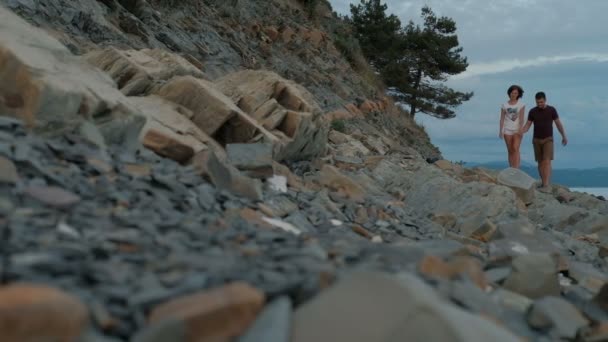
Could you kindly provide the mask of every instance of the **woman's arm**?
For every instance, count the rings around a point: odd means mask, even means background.
[[[504,120],[505,118],[505,111],[502,107],[501,109],[501,112],[499,126],[499,138],[502,139],[503,137]]]
[[[519,115],[520,131],[522,130],[524,125],[525,125],[525,104],[519,111]]]

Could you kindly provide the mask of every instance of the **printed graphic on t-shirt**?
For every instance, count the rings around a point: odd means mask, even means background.
[[[518,116],[518,112],[517,107],[507,107],[506,110],[506,117],[510,120],[514,122],[517,121],[519,114]]]

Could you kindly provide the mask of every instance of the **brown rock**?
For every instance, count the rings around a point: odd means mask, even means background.
[[[195,153],[211,147],[216,150],[222,148],[217,142],[199,128],[189,119],[193,117],[192,111],[180,105],[168,101],[158,96],[153,95],[145,97],[130,97],[131,102],[139,109],[146,118],[146,122],[140,135],[140,139],[143,139],[148,130],[153,129],[160,131],[183,144],[191,147]]]
[[[191,76],[174,77],[159,89],[155,91],[156,94],[168,100],[181,105],[187,108],[193,112],[192,120],[197,127],[210,136],[214,135],[229,119],[237,115],[241,111],[232,101],[223,94],[211,83],[204,80],[195,78]]]
[[[278,40],[280,34],[276,28],[272,26],[264,28],[264,32],[268,37],[273,42]]]
[[[315,48],[319,48],[326,38],[326,34],[322,31],[315,29],[309,32],[307,36],[307,39]]]
[[[322,119],[320,106],[316,102],[314,96],[303,87],[272,72],[247,70],[230,74],[215,81],[215,83],[220,90],[243,108],[247,108],[249,113],[253,113],[254,118],[247,116],[251,121],[263,120],[272,114],[277,114],[273,118],[263,123],[269,128],[276,126],[271,132],[278,146],[278,150],[275,156],[278,161],[312,158],[321,154],[325,151],[327,139],[328,126]],[[283,119],[279,118],[284,114],[277,111],[282,109],[289,110]],[[269,132],[260,124],[259,132]],[[273,140],[266,136],[263,138]]]
[[[94,51],[87,53],[84,57],[88,62],[98,67],[110,75],[117,83],[122,92],[126,95],[131,96],[135,96],[145,94],[156,80],[166,81],[176,76],[184,76],[188,75],[203,79],[206,76],[197,67],[184,58],[180,56],[167,51],[158,49],[126,50],[122,51],[113,47],[109,47],[104,49]]]
[[[295,37],[296,36],[296,32],[290,27],[286,27],[280,32],[283,43],[287,44],[291,42]]]
[[[187,342],[210,341],[228,341],[244,333],[253,322],[264,305],[265,297],[263,293],[245,283],[237,282],[217,288],[181,297],[162,304],[153,309],[149,317],[150,324],[161,324],[165,321],[172,320],[184,321],[186,327]]]
[[[180,163],[184,163],[191,159],[194,154],[194,151],[192,147],[185,144],[176,137],[171,135],[171,131],[161,131],[154,129],[149,129],[143,138],[143,145],[161,156],[172,159]]]
[[[330,165],[324,165],[320,171],[319,178],[321,184],[330,188],[330,189],[344,193],[349,198],[357,202],[363,202],[365,197],[365,191],[361,186],[349,177],[344,175],[336,168]]]
[[[439,213],[437,214],[433,214],[431,218],[432,221],[440,225],[445,228],[450,229],[455,227],[457,222],[457,218],[454,214],[450,213],[442,214],[443,213]]]
[[[274,168],[276,174],[286,177],[287,179],[288,186],[296,190],[303,190],[305,187],[304,182],[302,178],[292,173],[290,169],[286,166],[277,162],[273,162]]]
[[[352,104],[347,104],[345,107],[348,112],[353,113],[351,114],[355,117],[362,117],[364,116],[363,113],[358,107],[351,103]]]
[[[472,257],[460,256],[455,257],[448,262],[447,263],[439,257],[433,256],[426,256],[419,264],[418,269],[421,274],[430,277],[436,277],[450,279],[459,275],[467,275],[480,289],[485,290],[488,285],[482,265],[480,261]]]
[[[367,114],[378,111],[378,109],[377,105],[373,102],[369,100],[365,100],[359,107],[359,108],[363,113]]]
[[[259,121],[262,121],[278,110],[281,106],[279,104],[273,97],[265,102],[259,107],[256,109],[251,111],[253,118]],[[256,104],[249,104],[248,107],[256,106]]]
[[[17,182],[19,178],[16,167],[12,161],[3,156],[0,156],[0,183],[4,183],[13,184]]]
[[[0,113],[21,118],[42,133],[61,133],[75,129],[87,119],[92,117],[106,140],[121,143],[127,135],[141,128],[143,121],[138,112],[115,86],[113,81],[101,71],[83,62],[69,51],[65,46],[42,30],[34,27],[6,8],[0,6]]]
[[[282,123],[285,119],[288,113],[286,110],[280,109],[274,112],[262,121],[262,126],[268,130],[273,130],[281,125]]]
[[[343,133],[333,130],[331,130],[328,137],[330,142],[334,143],[335,144],[340,144],[347,143],[349,140],[349,136]]]
[[[79,300],[59,290],[39,285],[27,284],[15,284],[7,286],[0,287],[0,335],[2,341],[11,342],[36,342],[43,341],[74,342],[78,341],[87,327],[89,318],[86,306]]]
[[[582,341],[587,342],[599,342],[608,341],[608,322],[602,322],[597,325],[591,329],[589,329],[583,332],[583,337]]]
[[[25,188],[24,193],[29,196],[49,206],[61,209],[66,209],[80,202],[81,198],[75,194],[58,187],[52,186],[43,186],[33,185]]]
[[[451,162],[447,160],[439,160],[435,162],[434,165],[441,169],[445,171],[449,171],[453,170],[454,164]]]
[[[340,109],[324,114],[323,118],[325,122],[330,123],[337,120],[348,120],[353,119],[354,115],[348,111],[344,109]]]
[[[490,221],[486,219],[482,225],[477,229],[470,234],[471,239],[472,238],[486,243],[492,240],[496,235],[498,231],[498,227]]]
[[[140,164],[132,164],[128,163],[130,164],[125,164],[123,165],[124,169],[124,171],[133,177],[149,177],[151,174],[151,167],[150,165]]]
[[[354,232],[361,236],[371,240],[373,238],[373,234],[366,229],[361,226],[356,224],[357,225],[353,225],[352,228],[353,232]]]
[[[362,207],[358,207],[356,211],[356,216],[354,220],[356,223],[360,224],[364,224],[368,222],[369,220],[369,218],[368,213],[366,208],[361,206]]]
[[[276,197],[269,200],[265,203],[259,205],[260,210],[269,216],[274,217],[280,218],[286,216],[291,213],[298,211],[298,205],[291,201],[286,197]]]
[[[246,208],[239,210],[239,216],[244,220],[256,226],[269,229],[273,228],[273,226],[263,219],[263,215],[259,212],[250,208]]]

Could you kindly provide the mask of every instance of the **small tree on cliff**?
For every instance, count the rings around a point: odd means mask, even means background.
[[[462,56],[462,49],[459,45],[455,21],[448,17],[438,17],[427,5],[421,10],[424,23],[421,27],[412,21],[394,33],[395,17],[386,15],[386,5],[381,4],[379,0],[362,1],[359,6],[351,6],[353,22],[363,47],[367,45],[373,48],[362,48],[369,60],[375,63],[387,86],[394,88],[397,99],[409,105],[412,117],[419,112],[443,119],[455,117],[454,108],[473,97],[473,93],[460,92],[446,86],[445,83],[450,75],[456,75],[465,71],[468,66],[467,58]],[[390,37],[379,43],[375,41],[376,37]],[[370,55],[374,53],[381,57],[377,63],[378,57]],[[355,18],[365,18],[365,20],[355,20]],[[384,33],[378,33],[384,29]]]
[[[354,29],[356,38],[357,38],[364,54],[370,63],[376,68],[380,70],[390,62],[394,58],[393,53],[394,52],[393,45],[400,35],[401,23],[396,15],[386,15],[387,5],[378,0],[361,0],[359,5],[350,4],[352,17],[351,19]]]

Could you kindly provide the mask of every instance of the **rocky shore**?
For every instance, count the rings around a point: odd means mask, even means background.
[[[442,159],[425,135],[387,98],[368,95],[358,76],[340,75],[340,82],[324,79],[337,72],[323,63],[350,68],[343,58],[331,53],[332,38],[303,18],[299,25],[311,25],[307,32],[284,23],[275,35],[267,24],[253,29],[255,37],[267,37],[272,53],[257,68],[221,67],[217,59],[188,49],[201,33],[186,28],[210,25],[219,8],[202,6],[188,26],[158,28],[162,7],[144,2],[85,1],[63,14],[57,11],[65,2],[10,0],[0,10],[0,223],[1,239],[0,334],[2,341],[180,342],[207,341],[269,342],[348,341],[603,341],[608,340],[607,202],[555,185],[550,193],[536,192],[534,179],[517,170],[467,169]],[[272,56],[294,59],[295,49],[330,58],[293,61],[297,78],[277,67]],[[252,43],[244,39],[205,35],[225,58],[233,54],[224,45]],[[299,2],[278,1],[280,10],[304,10]],[[236,1],[241,16],[251,16],[251,8]],[[303,79],[305,66],[319,75]],[[246,56],[263,53],[247,45]],[[71,24],[58,21],[48,28],[54,15]]]

